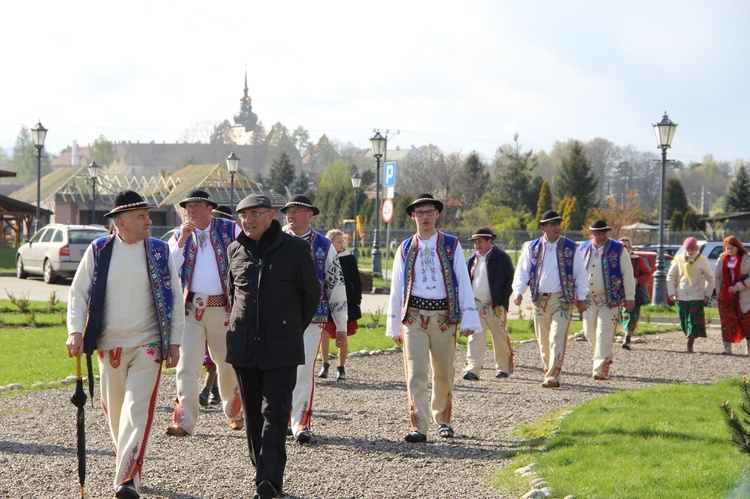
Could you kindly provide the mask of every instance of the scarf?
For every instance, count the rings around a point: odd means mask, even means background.
[[[685,276],[689,286],[693,287],[692,277],[692,273],[693,267],[696,263],[703,255],[698,254],[693,260],[690,260],[687,254],[688,253],[684,253],[684,259],[682,256],[674,259],[678,266],[679,274]]]
[[[736,256],[734,268],[730,268],[729,265],[730,260],[729,255],[725,254],[721,256],[722,280],[722,284],[721,288],[718,292],[718,299],[723,300],[731,300],[739,295],[733,296],[729,294],[729,287],[741,281],[740,269],[742,257]]]

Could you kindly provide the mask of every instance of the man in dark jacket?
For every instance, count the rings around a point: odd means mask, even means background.
[[[472,287],[478,309],[483,331],[470,336],[468,341],[467,358],[463,379],[478,381],[487,347],[487,329],[491,332],[496,368],[495,378],[507,378],[513,371],[513,353],[506,327],[507,312],[509,307],[509,300],[512,293],[512,283],[514,275],[514,268],[510,257],[492,242],[497,237],[489,227],[481,227],[471,237],[475,250],[469,257],[467,264],[472,283]]]
[[[227,360],[236,371],[245,414],[247,436],[251,460],[256,469],[256,496],[263,499],[281,496],[286,459],[285,441],[298,365],[304,364],[303,332],[310,322],[318,306],[321,294],[320,285],[307,242],[284,233],[274,215],[270,200],[267,196],[253,194],[243,199],[237,206],[242,232],[228,249],[230,265],[227,289],[232,308],[227,336]]]

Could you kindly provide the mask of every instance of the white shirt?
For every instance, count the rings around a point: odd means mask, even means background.
[[[474,267],[473,272],[472,286],[474,297],[482,303],[490,303],[492,299],[486,262],[486,255],[480,255],[479,253],[475,253]]]
[[[544,257],[539,270],[540,274],[539,293],[553,293],[562,292],[557,257],[557,245],[561,242],[562,236],[551,244],[544,235],[541,240],[544,245]],[[530,244],[526,243],[523,248],[521,257],[517,265],[512,286],[514,292],[521,295],[527,290],[530,277],[531,264],[530,253]],[[587,275],[583,257],[580,251],[575,249],[573,259],[573,275],[577,300],[585,300],[588,290]]]

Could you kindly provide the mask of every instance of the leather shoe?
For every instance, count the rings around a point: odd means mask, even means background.
[[[447,438],[452,438],[454,435],[454,431],[450,425],[446,424],[441,424],[439,427],[439,433],[440,437]]]
[[[426,435],[417,431],[413,430],[408,433],[404,438],[404,440],[410,443],[417,443],[426,442],[427,438]]]
[[[463,378],[464,380],[477,381],[479,380],[479,377],[477,375],[470,371],[466,371],[464,374]]]
[[[242,430],[244,427],[244,420],[242,419],[239,419],[235,420],[230,420],[228,424],[229,424],[229,428],[233,430]]]
[[[498,370],[495,375],[496,378],[508,378],[509,376],[510,375],[506,372],[499,370]]]
[[[270,481],[264,480],[258,484],[256,491],[258,496],[262,499],[272,499],[278,497],[279,493],[274,485]]]
[[[608,376],[601,373],[594,373],[592,377],[593,377],[594,380],[607,380],[609,379]]]
[[[115,497],[119,499],[136,499],[140,498],[140,494],[138,493],[132,480],[131,480],[116,487],[115,492]]]
[[[169,426],[166,431],[167,435],[178,436],[187,436],[189,435],[187,431],[183,428],[179,426]]]
[[[308,428],[304,428],[297,432],[295,436],[295,440],[299,443],[301,444],[308,443],[312,440],[312,435],[309,429]]]
[[[544,388],[559,388],[560,384],[558,380],[552,378],[544,381],[541,385]]]

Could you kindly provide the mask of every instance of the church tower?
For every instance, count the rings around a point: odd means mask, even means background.
[[[244,126],[245,132],[250,132],[254,130],[258,122],[258,116],[252,112],[252,101],[249,96],[247,80],[247,70],[245,70],[244,94],[241,100],[241,110],[234,114],[234,121],[237,126]]]

